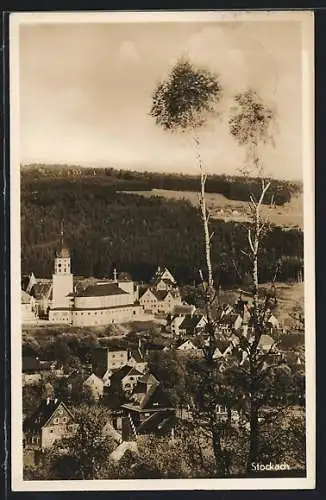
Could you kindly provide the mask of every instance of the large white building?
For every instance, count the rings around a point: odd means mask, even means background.
[[[138,302],[138,286],[130,279],[125,276],[119,279],[115,271],[113,280],[97,280],[93,278],[81,281],[74,285],[73,275],[71,271],[71,261],[69,249],[64,246],[62,237],[60,249],[56,252],[54,262],[54,272],[52,278],[52,298],[48,313],[49,321],[57,323],[66,323],[75,326],[97,326],[145,319],[149,317],[144,313],[144,309]]]

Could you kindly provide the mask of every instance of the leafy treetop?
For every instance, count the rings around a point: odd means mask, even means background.
[[[204,69],[195,68],[189,61],[181,60],[176,63],[167,79],[160,83],[155,90],[153,94],[153,100],[150,114],[163,129],[173,131],[184,131],[187,129],[201,127],[206,121],[207,114],[214,112],[214,104],[220,100],[222,92],[222,88],[216,75]]]

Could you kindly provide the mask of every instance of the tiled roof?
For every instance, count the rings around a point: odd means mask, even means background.
[[[216,346],[221,353],[222,354],[226,351],[231,344],[229,340],[218,338],[215,343],[216,345]]]
[[[83,297],[94,297],[99,296],[118,295],[127,294],[127,292],[126,292],[119,287],[117,283],[103,283],[105,284],[101,284],[91,285],[86,288],[78,293],[78,296]]]
[[[156,378],[152,373],[145,373],[141,379],[139,379],[139,383],[150,384],[154,384],[159,385],[159,381]]]
[[[129,376],[133,376],[140,375],[141,377],[142,373],[140,371],[133,367],[127,374]]]
[[[131,351],[131,355],[137,363],[143,362],[143,356],[140,350],[139,349],[135,349]]]
[[[144,397],[141,401],[139,405],[141,409],[158,408],[166,408],[170,407],[170,404],[162,390],[160,386],[153,384],[148,389]],[[158,405],[154,405],[154,403],[158,403]]]
[[[176,418],[173,412],[168,410],[159,411],[154,413],[143,422],[140,425],[136,430],[137,434],[164,434],[169,431],[170,431],[173,426],[176,422]]]
[[[166,290],[151,290],[152,292],[156,297],[159,301],[161,301],[165,300],[165,299],[170,292]]]
[[[133,369],[128,365],[124,365],[112,374],[111,379],[111,384],[117,383],[122,381],[121,380]]]
[[[194,316],[187,315],[179,327],[180,329],[191,330],[195,329],[202,318],[204,316],[198,316],[194,315]]]

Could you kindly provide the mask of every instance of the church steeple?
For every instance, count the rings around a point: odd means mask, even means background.
[[[64,241],[64,220],[62,219],[60,227],[60,236],[59,241],[60,239],[59,247],[56,252],[56,258],[70,258],[70,254],[69,249],[65,246]]]
[[[70,274],[71,272],[70,254],[69,249],[65,246],[64,241],[64,222],[62,219],[60,227],[60,243],[55,255],[55,274]]]

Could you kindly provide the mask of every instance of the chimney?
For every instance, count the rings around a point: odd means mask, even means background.
[[[114,268],[113,273],[113,278],[114,282],[117,282],[117,272],[116,268]]]

